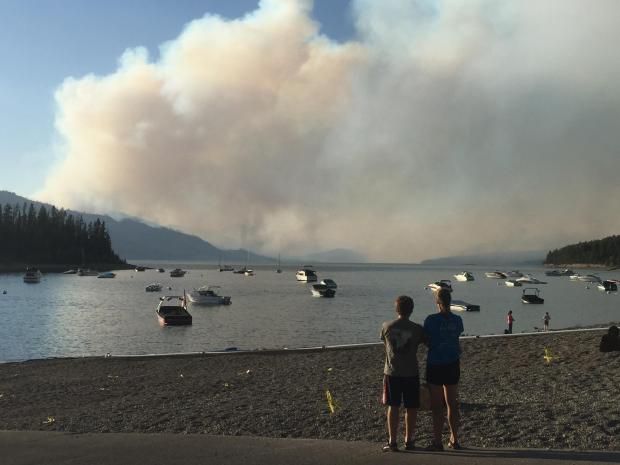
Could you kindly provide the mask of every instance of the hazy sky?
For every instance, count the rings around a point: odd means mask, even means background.
[[[0,1],[0,54],[8,70],[0,75],[0,127],[1,187],[69,207],[98,211],[120,211],[197,234],[219,246],[239,247],[242,236],[255,251],[292,254],[343,246],[365,252],[372,260],[415,261],[430,257],[498,250],[542,249],[619,232],[617,167],[620,160],[620,56],[613,48],[620,35],[616,26],[620,5],[616,0],[599,0],[595,9],[581,0],[445,0],[441,1],[367,0],[309,2],[301,0],[148,2],[144,1],[81,2],[67,1]]]

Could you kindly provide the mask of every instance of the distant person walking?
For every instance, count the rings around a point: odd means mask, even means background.
[[[458,400],[458,384],[460,377],[460,357],[461,351],[458,337],[465,331],[461,317],[450,312],[451,294],[448,289],[439,289],[435,296],[438,312],[430,315],[425,319],[424,326],[425,335],[428,339],[429,349],[427,358],[426,379],[430,389],[431,405],[433,425],[433,442],[425,449],[431,451],[443,451],[442,434],[445,418],[443,409],[444,401],[447,408],[447,418],[450,431],[449,448],[461,449],[458,434],[458,430],[460,418]]]
[[[387,424],[388,442],[383,448],[383,452],[398,451],[399,408],[402,402],[405,408],[405,450],[415,450],[415,429],[417,413],[420,403],[419,394],[420,388],[417,355],[418,346],[425,342],[424,331],[422,326],[409,320],[415,304],[409,296],[399,296],[395,302],[395,308],[397,316],[395,320],[382,323],[381,336],[385,349],[385,358],[382,402],[387,406]]]
[[[543,331],[547,332],[549,329],[550,316],[548,312],[546,312],[543,318]]]
[[[513,324],[515,320],[512,313],[512,310],[509,310],[507,315],[506,318],[506,323],[508,327],[507,330],[507,334],[512,334]]]

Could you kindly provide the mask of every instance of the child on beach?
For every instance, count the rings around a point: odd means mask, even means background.
[[[512,334],[512,332],[513,324],[515,320],[512,314],[512,310],[509,310],[506,319],[506,323],[508,327],[507,332],[507,334]]]
[[[613,324],[608,330],[607,334],[602,336],[599,347],[601,352],[605,352],[620,351],[620,336],[619,338],[620,331],[618,327]]]
[[[419,395],[420,388],[417,355],[418,346],[425,341],[423,327],[409,320],[415,306],[410,296],[399,296],[395,303],[397,319],[382,324],[381,336],[385,349],[385,358],[382,402],[387,406],[387,424],[388,442],[383,448],[383,452],[398,451],[399,408],[402,402],[405,408],[405,450],[415,450],[415,426],[418,408],[420,404]]]
[[[550,316],[548,312],[546,312],[543,318],[543,331],[547,332],[549,329]]]

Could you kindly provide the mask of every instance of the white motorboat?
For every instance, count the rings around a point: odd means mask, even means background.
[[[523,283],[518,280],[510,279],[505,281],[505,285],[508,287],[521,287]]]
[[[329,278],[325,278],[319,283],[325,285],[329,288],[334,290],[338,287],[336,282],[333,280]]]
[[[41,279],[42,275],[40,271],[36,268],[27,268],[27,269],[23,277],[23,282],[26,283],[39,283]]]
[[[500,271],[496,271],[498,270],[491,272],[485,272],[485,276],[488,278],[495,279],[506,279],[506,274]]]
[[[313,296],[318,297],[334,298],[336,291],[334,288],[328,287],[328,285],[321,283],[313,284],[311,288],[311,292]]]
[[[296,274],[296,277],[297,281],[304,282],[316,282],[318,278],[317,277],[316,272],[310,268],[301,268],[303,269],[298,270]]]
[[[206,305],[231,305],[231,296],[221,296],[214,290],[219,288],[219,286],[202,286],[202,287],[195,289],[191,291],[187,294],[189,301],[195,304]]]
[[[471,272],[467,271],[462,272],[454,275],[457,281],[464,282],[470,281],[474,281],[474,276]]]
[[[427,289],[430,289],[434,291],[438,291],[440,289],[446,289],[452,292],[451,280],[446,280],[444,279],[427,285]]]
[[[247,276],[254,276],[254,274],[255,274],[253,269],[247,269],[244,271],[244,275]]]
[[[97,275],[97,278],[115,278],[116,274],[112,272],[102,272]]]
[[[160,283],[152,283],[147,286],[146,285],[145,291],[148,292],[158,292],[162,290],[162,284]]]
[[[581,275],[580,275],[577,273],[569,275],[569,279],[572,281],[577,281],[579,280]]]
[[[597,285],[597,288],[602,291],[609,292],[617,292],[618,290],[617,282],[614,280],[604,280]]]
[[[547,282],[541,281],[534,277],[528,274],[526,274],[521,277],[516,279],[516,281],[520,282],[523,284],[547,284]]]
[[[601,278],[595,275],[587,274],[589,275],[580,275],[578,278],[579,281],[591,283],[598,283],[602,281]]]
[[[450,307],[451,312],[452,311],[465,311],[469,312],[476,311],[480,311],[480,306],[478,305],[468,303],[464,301],[456,300],[452,300]]]

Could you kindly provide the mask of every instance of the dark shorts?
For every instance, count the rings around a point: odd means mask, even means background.
[[[458,384],[460,377],[460,360],[449,364],[439,365],[427,365],[426,374],[426,379],[428,384],[439,385],[454,385]]]
[[[420,404],[420,388],[419,377],[397,377],[384,375],[383,386],[383,393],[382,400],[383,404],[396,407],[401,406],[401,401],[405,408],[419,408]]]

